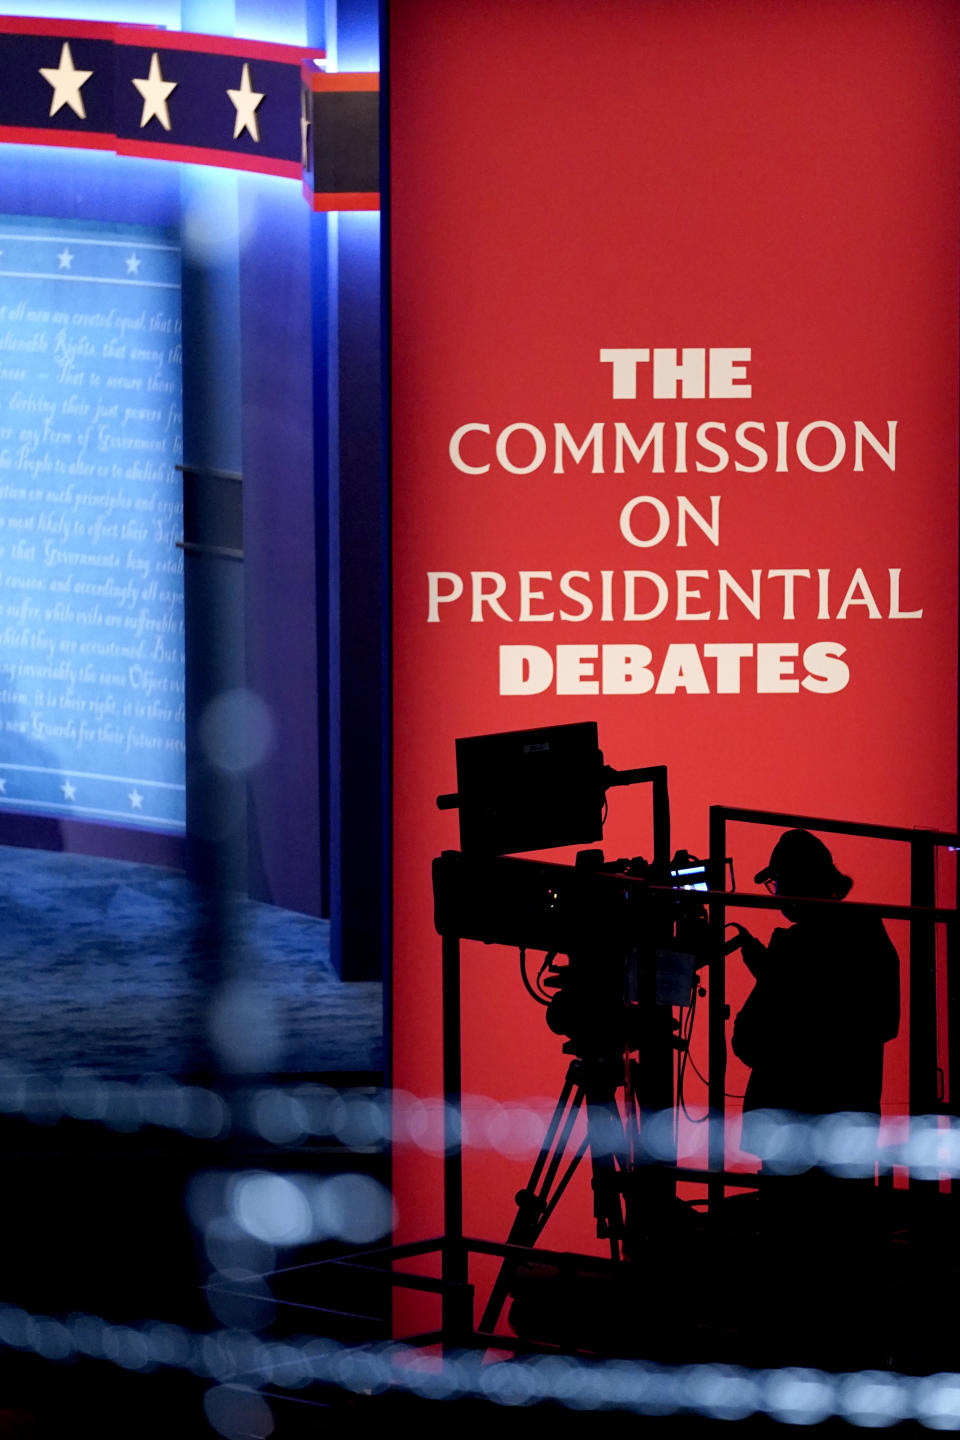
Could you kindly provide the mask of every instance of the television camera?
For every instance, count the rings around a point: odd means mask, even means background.
[[[434,863],[435,924],[439,934],[519,948],[523,982],[572,1059],[529,1181],[517,1196],[517,1213],[507,1244],[531,1247],[551,1215],[581,1159],[589,1152],[597,1236],[609,1242],[612,1260],[625,1260],[662,1225],[675,1200],[675,1183],[667,1168],[639,1164],[640,1134],[644,1116],[671,1110],[681,1093],[701,968],[707,957],[708,918],[697,893],[708,889],[707,865],[682,850],[671,857],[667,771],[663,765],[619,772],[604,763],[595,722],[586,722],[457,739],[457,793],[438,797],[438,807],[459,809],[461,850],[444,852]],[[653,856],[607,861],[599,849],[583,849],[572,866],[516,854],[601,840],[609,789],[646,783],[652,790]],[[510,1288],[512,1268],[506,1261],[479,1327],[492,1332]],[[566,1155],[579,1109],[586,1110],[586,1136],[570,1158]],[[526,971],[529,950],[546,955],[534,981]]]

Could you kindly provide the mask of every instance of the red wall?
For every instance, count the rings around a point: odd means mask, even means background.
[[[957,554],[958,10],[947,0],[747,0],[524,4],[511,0],[399,0],[391,6],[391,90],[395,849],[394,1084],[424,1095],[440,1091],[440,946],[432,926],[430,859],[457,844],[456,814],[435,810],[435,795],[455,788],[454,738],[491,731],[596,718],[606,759],[615,766],[669,765],[674,844],[704,854],[711,802],[951,829],[956,822]],[[464,945],[464,1090],[507,1098],[558,1093],[565,1060],[517,977],[516,952]],[[688,650],[682,672],[644,693],[500,694],[499,647],[646,645],[655,676],[676,644],[698,647],[708,694]],[[733,380],[752,392],[672,399],[653,394],[650,362],[636,366],[637,398],[617,398],[601,348],[749,350]],[[524,1165],[485,1158],[467,1163],[466,1232],[504,1237]],[[857,880],[853,898],[907,900],[907,857],[875,844],[837,841],[834,857]],[[441,1229],[438,1170],[404,1151],[396,1167],[403,1238]],[[604,843],[609,856],[650,852],[649,801],[640,791],[614,792]],[[778,672],[768,650],[760,685],[754,648],[741,664],[739,693],[721,693],[708,644],[798,647]],[[520,475],[497,463],[495,437],[517,421],[537,428],[547,441],[543,465]],[[619,575],[627,569],[662,575],[669,599],[657,619],[624,620]],[[624,506],[638,495],[657,497],[670,517],[668,534],[652,547],[629,544],[620,525]],[[624,422],[639,443],[656,421],[664,421],[664,472],[653,473],[650,453],[615,474],[614,424]],[[748,889],[776,834],[739,828],[730,838],[739,886]],[[591,451],[555,472],[555,423],[581,442],[595,421],[605,424],[601,474]],[[590,1245],[584,1195],[566,1198],[544,1243]],[[471,619],[470,571],[502,574],[504,618]],[[721,568],[749,590],[761,570],[760,619],[734,599],[718,619]],[[597,605],[589,619],[561,621],[584,607],[559,593],[560,575],[588,571]],[[717,544],[692,522],[678,547],[677,494],[708,518],[719,495]],[[888,421],[897,421],[893,467],[867,446],[855,470],[854,421],[889,443]],[[428,614],[428,571],[462,577],[465,596]],[[520,571],[551,571],[529,611],[554,611],[554,620],[520,620]],[[727,465],[710,474],[719,457],[695,440],[705,421],[726,424]],[[888,1054],[886,1102],[905,1100],[904,1044]],[[833,469],[833,433],[820,425],[798,460],[795,437],[809,422],[838,426],[848,451]],[[535,458],[533,434],[517,432],[501,455],[520,468]],[[764,424],[746,436],[770,450],[765,468],[733,435],[745,420]],[[471,422],[460,454],[485,473],[465,473],[451,461],[450,437]],[[776,569],[804,569],[791,616]],[[636,508],[636,534],[649,538],[660,513],[647,501]],[[613,619],[601,619],[601,571],[614,571]],[[687,618],[678,618],[677,570],[708,571],[688,580]],[[676,473],[675,422],[687,423],[687,470]],[[789,422],[789,461],[776,468],[776,421]],[[808,648],[826,641],[844,650],[829,672]],[[845,678],[842,689],[803,686],[808,671]],[[830,569],[828,619],[819,613],[817,571]],[[651,607],[657,583],[639,581],[637,611]],[[734,1012],[749,982],[732,962]],[[900,607],[891,607],[889,571],[900,570]],[[727,1088],[741,1091],[746,1073],[733,1061]],[[580,680],[600,676],[584,653]]]

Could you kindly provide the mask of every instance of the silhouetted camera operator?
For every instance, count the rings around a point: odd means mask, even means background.
[[[793,898],[781,907],[791,927],[775,929],[767,947],[740,926],[744,960],[757,981],[735,1021],[732,1050],[751,1070],[744,1100],[743,1148],[760,1154],[763,1146],[751,1113],[764,1109],[815,1115],[837,1112],[880,1113],[884,1044],[896,1035],[899,1024],[899,957],[879,918],[836,906],[807,906]],[[785,831],[774,847],[769,864],[754,879],[783,896],[843,900],[851,889],[852,880],[839,872],[825,843],[805,829]]]

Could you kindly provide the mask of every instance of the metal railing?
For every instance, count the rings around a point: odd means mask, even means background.
[[[937,850],[960,848],[958,833],[847,821],[778,811],[711,805],[709,827],[711,890],[703,897],[710,914],[711,948],[708,1012],[708,1092],[710,1115],[708,1130],[708,1209],[715,1213],[730,1177],[725,1170],[726,1138],[725,1093],[727,1058],[726,1022],[727,1017],[724,939],[727,908],[781,909],[787,897],[724,891],[728,823],[732,822],[802,829],[905,844],[910,848],[910,905],[804,898],[803,904],[824,909],[835,908],[909,922],[910,929],[909,962],[910,1030],[909,1063],[909,1111],[911,1116],[956,1113],[960,1092],[946,1106],[940,1099],[938,1079],[935,927],[940,924],[947,926],[948,1050],[951,1074],[960,1075],[960,977],[956,969],[958,907],[937,907],[934,901]]]

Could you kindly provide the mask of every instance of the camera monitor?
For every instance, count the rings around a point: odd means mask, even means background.
[[[595,721],[461,738],[456,741],[458,795],[443,800],[459,805],[461,850],[465,853],[489,855],[508,854],[574,844],[590,844],[602,838],[602,809],[604,801],[604,768]]]

